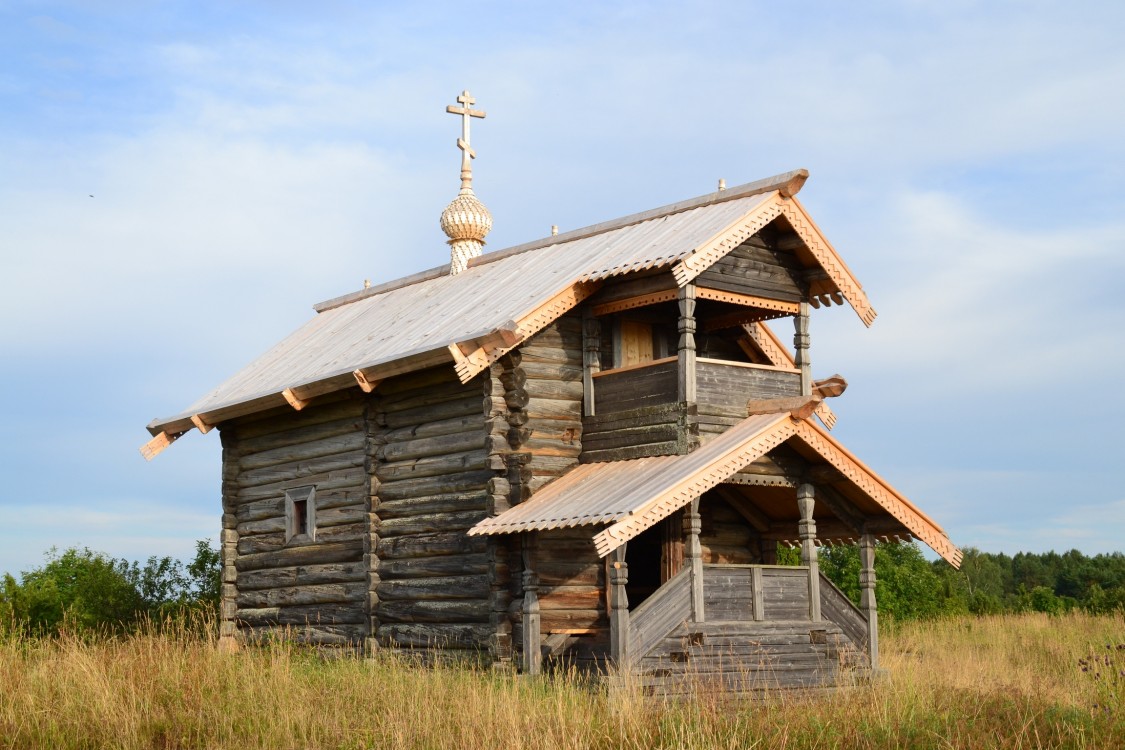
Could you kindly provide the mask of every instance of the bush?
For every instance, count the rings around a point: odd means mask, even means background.
[[[58,634],[60,630],[121,632],[132,629],[141,618],[148,616],[159,618],[181,614],[188,610],[216,608],[219,597],[219,555],[206,541],[197,541],[195,558],[186,565],[169,557],[152,557],[144,564],[115,559],[87,548],[70,548],[61,552],[50,550],[42,567],[23,572],[20,581],[6,574],[0,583],[0,629],[15,630],[31,635]]]

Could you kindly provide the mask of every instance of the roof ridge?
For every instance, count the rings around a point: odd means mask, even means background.
[[[808,177],[808,170],[802,168],[774,176],[633,214],[485,254],[470,261],[468,268],[474,268],[534,250],[587,238],[640,223],[705,206],[722,203],[776,190],[788,198],[797,194]],[[381,294],[448,275],[451,264],[447,264],[314,304],[314,310],[319,313]]]

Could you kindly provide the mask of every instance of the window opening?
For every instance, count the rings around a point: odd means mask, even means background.
[[[301,541],[315,541],[315,486],[288,489],[285,496],[286,530],[286,543],[296,540]]]

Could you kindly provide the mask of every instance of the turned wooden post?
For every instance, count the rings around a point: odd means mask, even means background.
[[[878,620],[875,588],[876,584],[875,561],[875,539],[873,535],[865,533],[861,536],[859,549],[861,566],[859,575],[861,594],[860,607],[867,619],[868,646],[870,666],[872,670],[878,669],[879,665],[878,630]]]
[[[525,674],[535,675],[541,673],[541,639],[540,606],[538,596],[538,578],[535,568],[538,539],[536,532],[525,532],[523,536],[522,556],[523,560],[523,606],[522,610],[523,626],[523,669]]]
[[[801,559],[802,565],[808,566],[809,588],[809,608],[810,620],[818,623],[821,619],[821,612],[818,555],[815,543],[816,527],[813,517],[815,491],[812,484],[804,483],[797,487],[797,500],[800,513],[799,532],[801,543]]]
[[[691,622],[705,622],[703,587],[703,574],[701,544],[700,545],[701,517],[699,510],[700,499],[698,497],[691,501],[688,511],[684,514],[683,527],[686,540],[685,556],[689,569],[691,608]]]
[[[800,372],[800,378],[801,396],[812,396],[811,362],[809,355],[810,342],[809,327],[809,303],[802,300],[799,304],[799,313],[794,319],[795,328],[794,341],[795,354],[794,361]]]
[[[583,400],[584,416],[595,416],[594,374],[600,371],[600,360],[601,334],[600,323],[594,315],[588,306],[583,312]]]
[[[628,582],[628,566],[626,562],[626,543],[612,551],[609,566],[610,604],[610,638],[611,656],[619,668],[627,668],[630,657],[630,629],[629,608],[626,586]]]
[[[679,289],[678,296],[679,313],[678,330],[679,334],[678,351],[678,401],[694,403],[696,399],[696,344],[695,340],[696,322],[694,315],[696,303],[696,286],[689,283]]]

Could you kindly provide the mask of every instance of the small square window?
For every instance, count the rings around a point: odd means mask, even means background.
[[[287,489],[285,497],[286,543],[296,540],[303,541],[315,541],[315,486],[310,486]]]

